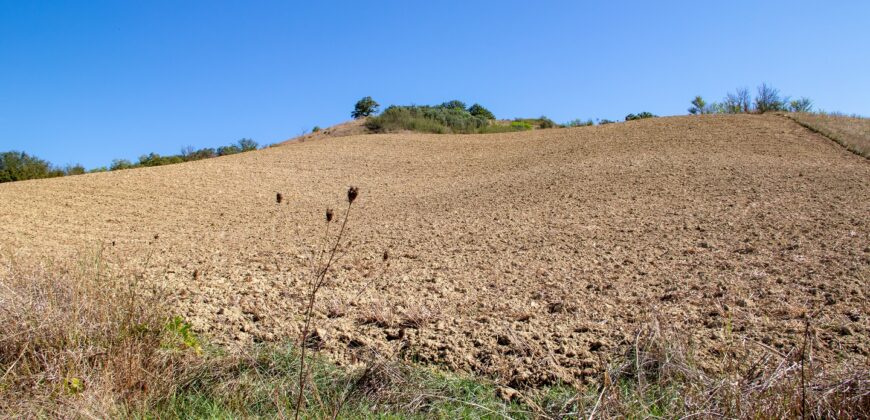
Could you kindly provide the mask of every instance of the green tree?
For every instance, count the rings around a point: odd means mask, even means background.
[[[657,117],[657,115],[645,111],[638,114],[629,114],[625,117],[625,121],[640,120],[640,119],[653,118]]]
[[[468,111],[471,115],[489,120],[495,120],[496,118],[493,113],[481,105],[476,103],[468,107]]]
[[[699,114],[705,114],[709,113],[709,109],[705,100],[699,95],[694,98],[691,102],[691,106],[688,110],[689,113],[694,115]]]
[[[370,96],[366,96],[358,101],[355,105],[355,107],[351,115],[355,119],[359,119],[367,117],[376,114],[378,109],[380,105],[376,102]]]
[[[542,129],[547,129],[556,127],[557,125],[554,121],[545,116],[541,116],[538,120],[539,120],[539,127]]]
[[[59,171],[52,168],[48,162],[23,152],[10,151],[8,152],[0,153],[0,183],[5,182],[44,178],[63,175],[63,171]]]
[[[240,140],[239,140],[237,144],[240,150],[243,152],[255,150],[258,148],[258,143],[256,142],[251,139],[244,138]]]
[[[114,159],[110,166],[110,170],[114,171],[115,170],[131,169],[137,167],[132,162],[126,159]]]
[[[439,107],[449,109],[465,110],[466,106],[467,105],[463,102],[458,100],[453,100],[442,103]]]
[[[228,146],[222,146],[217,149],[217,155],[220,156],[224,156],[236,154],[241,152],[242,151],[240,147],[236,145],[230,145]]]
[[[87,173],[87,170],[80,164],[74,164],[76,165],[67,166],[64,170],[65,174],[68,175],[78,175]]]

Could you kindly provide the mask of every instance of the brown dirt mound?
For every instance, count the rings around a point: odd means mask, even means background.
[[[868,294],[870,259],[870,162],[783,117],[741,115],[663,118],[603,126],[488,135],[440,135],[396,134],[341,137],[286,145],[240,155],[169,166],[0,185],[0,251],[21,256],[70,255],[85,247],[104,247],[109,259],[138,267],[150,252],[149,282],[173,289],[178,312],[219,343],[235,344],[297,336],[303,283],[310,277],[311,255],[322,245],[324,208],[341,209],[347,185],[359,185],[361,194],[350,218],[349,245],[317,307],[317,340],[337,361],[350,361],[353,347],[371,345],[385,354],[487,374],[513,386],[563,382],[578,384],[597,373],[612,352],[631,340],[638,323],[652,313],[670,322],[694,342],[694,355],[707,369],[718,370],[728,344],[739,341],[758,351],[786,351],[802,342],[804,312],[813,313],[818,360],[855,358],[865,365],[870,357]],[[380,256],[388,248],[392,265],[381,273]],[[373,285],[355,299],[360,287],[374,278]],[[276,191],[284,195],[284,204],[275,204]]]

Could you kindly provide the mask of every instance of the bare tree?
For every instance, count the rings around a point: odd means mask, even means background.
[[[745,113],[750,111],[751,101],[751,96],[748,88],[737,88],[734,93],[728,93],[723,101],[722,106],[724,112],[734,114],[743,112]]]
[[[771,86],[769,86],[765,83],[757,88],[757,96],[755,99],[755,108],[757,111],[762,113],[772,111],[780,111],[785,109],[785,105],[782,99],[781,99],[779,91]]]

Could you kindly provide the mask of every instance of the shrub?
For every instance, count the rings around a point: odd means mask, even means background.
[[[541,116],[540,118],[518,118],[513,120],[516,122],[522,122],[528,124],[532,128],[539,128],[543,129],[554,128],[558,126],[554,121],[550,119],[545,116]]]
[[[545,129],[553,128],[557,126],[557,125],[554,121],[550,119],[545,116],[541,116],[538,120],[539,122],[538,124],[540,128]]]
[[[186,157],[186,161],[191,161],[204,159],[211,158],[218,156],[217,151],[213,148],[204,148],[195,151]]]
[[[707,114],[711,111],[706,102],[700,95],[694,98],[691,102],[691,106],[688,110],[689,113],[693,115],[700,114]]]
[[[217,151],[217,155],[220,156],[225,156],[240,153],[242,150],[236,145],[231,145],[227,146],[223,146],[218,148]]]
[[[370,96],[366,96],[359,100],[355,105],[355,107],[351,115],[355,119],[359,119],[374,115],[377,111],[379,104],[373,100]]]
[[[312,129],[312,133],[316,133],[322,130],[321,129],[319,126],[314,126]]]
[[[522,131],[529,130],[533,129],[533,125],[526,121],[512,121],[510,125],[510,129],[517,131]]]
[[[742,113],[750,112],[751,102],[751,96],[748,88],[737,88],[734,93],[728,93],[722,103],[722,112],[733,114],[744,112]]]
[[[172,156],[168,156],[164,157],[156,153],[151,153],[147,155],[140,156],[138,166],[144,167],[159,166],[168,164],[179,163],[183,162],[183,159],[179,155]]]
[[[376,132],[384,132],[400,130],[407,130],[431,133],[473,133],[489,124],[488,120],[471,114],[463,108],[440,106],[436,107],[426,106],[390,106],[382,114],[367,121],[366,127]]]
[[[132,162],[126,159],[114,159],[110,166],[110,170],[115,171],[113,170],[117,170],[130,169],[136,167]]]
[[[79,175],[84,174],[87,172],[85,168],[81,165],[77,164],[75,165],[68,166],[64,169],[64,173],[67,175]]]
[[[774,111],[782,111],[786,109],[785,102],[781,99],[779,91],[771,86],[769,86],[765,83],[761,83],[763,84],[757,88],[757,96],[755,99],[755,108],[758,112],[762,113]]]
[[[593,121],[590,119],[584,121],[580,119],[574,119],[564,124],[565,127],[577,127],[590,126],[594,125]]]
[[[0,183],[6,182],[62,176],[65,172],[54,168],[46,161],[30,155],[24,152],[11,151],[0,153]]]
[[[458,100],[453,100],[442,103],[439,107],[443,108],[452,109],[458,109],[465,110],[466,106],[467,105],[463,102]]]
[[[789,110],[792,112],[812,112],[812,102],[809,98],[801,97],[800,99],[789,101]]]
[[[493,113],[481,105],[476,103],[469,107],[468,111],[471,115],[489,120],[495,120],[496,118]]]
[[[658,116],[656,115],[646,111],[638,114],[629,114],[625,117],[625,121],[639,120],[641,119],[654,118]]]
[[[599,121],[599,125],[603,125],[615,123],[616,121],[611,120],[607,119],[602,119]]]
[[[251,139],[243,138],[236,143],[241,152],[256,150],[260,146],[256,142]]]

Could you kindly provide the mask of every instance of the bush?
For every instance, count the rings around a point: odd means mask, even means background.
[[[514,119],[514,122],[522,122],[528,124],[532,128],[536,128],[545,129],[554,128],[558,126],[554,121],[550,119],[545,116],[541,116],[540,118],[520,118]]]
[[[615,123],[616,121],[611,120],[607,119],[602,119],[599,121],[599,125],[603,125]]]
[[[439,107],[441,108],[454,109],[461,110],[465,110],[466,106],[467,105],[463,102],[458,100],[453,100],[442,103]]]
[[[755,108],[758,112],[762,113],[774,111],[782,111],[786,110],[785,102],[781,99],[779,91],[771,86],[769,86],[765,83],[757,88],[757,96],[755,99]]]
[[[469,107],[468,111],[471,115],[489,120],[495,120],[496,118],[493,113],[481,105],[476,103]]]
[[[54,168],[46,161],[30,155],[24,152],[10,151],[8,152],[0,153],[0,183],[6,182],[64,176],[63,170]]]
[[[312,133],[316,133],[322,130],[321,129],[319,126],[314,126],[312,129]]]
[[[699,95],[694,98],[691,102],[691,106],[688,110],[689,113],[693,115],[700,114],[706,114],[710,113],[710,109],[702,97]]]
[[[740,113],[748,113],[751,108],[751,96],[748,88],[739,88],[733,93],[728,93],[722,103],[722,112],[733,114]]]
[[[801,97],[800,99],[789,101],[789,110],[792,112],[812,112],[812,102],[809,98]]]
[[[366,127],[375,132],[384,132],[400,130],[407,130],[431,133],[473,133],[489,124],[489,120],[471,114],[463,108],[453,107],[448,107],[442,106],[433,107],[429,106],[390,106],[379,116],[371,118],[366,123]]]
[[[510,125],[511,129],[517,131],[533,130],[533,125],[526,121],[512,121]]]
[[[354,111],[350,115],[355,119],[359,119],[367,117],[376,114],[379,104],[373,100],[370,96],[366,96],[359,100],[355,105]]]
[[[213,148],[205,148],[194,151],[186,156],[185,157],[186,161],[192,161],[211,158],[218,156],[217,151]]]
[[[646,111],[638,114],[629,114],[625,117],[625,121],[639,120],[641,119],[654,118],[658,116],[656,115]]]
[[[156,153],[151,153],[147,155],[140,156],[138,165],[136,166],[145,167],[160,166],[169,164],[180,163],[184,162],[181,156],[177,155],[171,156],[162,156]]]
[[[574,119],[564,124],[565,127],[577,127],[590,126],[594,125],[593,121],[590,119],[584,121],[580,119]]]
[[[110,170],[114,171],[116,170],[131,169],[136,167],[131,161],[124,159],[114,159],[110,166]]]
[[[550,119],[545,116],[541,116],[538,120],[539,121],[538,126],[543,129],[547,129],[556,127],[557,125],[554,121]]]
[[[243,152],[255,150],[260,146],[254,141],[250,139],[244,138],[237,142],[238,149]]]
[[[68,166],[64,169],[64,173],[67,175],[79,175],[87,173],[86,169],[81,165],[77,164],[75,165]]]

